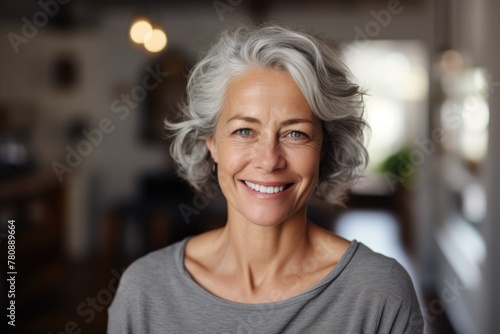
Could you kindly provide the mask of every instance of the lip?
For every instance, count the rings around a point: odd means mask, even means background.
[[[241,180],[241,182],[247,181],[252,183],[268,187],[273,187],[286,186],[292,184],[291,182],[265,182],[253,180],[247,179]]]
[[[240,182],[245,189],[251,194],[256,197],[260,199],[277,199],[282,197],[289,193],[293,187],[294,187],[295,183],[279,182],[264,182],[245,179],[246,180],[240,180]],[[283,191],[276,193],[269,194],[260,192],[252,189],[245,184],[245,181],[252,182],[250,183],[258,184],[263,186],[272,187],[287,186]]]

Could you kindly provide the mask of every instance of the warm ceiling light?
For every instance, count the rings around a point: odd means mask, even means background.
[[[144,43],[146,35],[152,31],[153,29],[150,23],[147,21],[143,19],[139,19],[134,22],[131,26],[130,31],[130,37],[135,43],[140,44]]]
[[[455,73],[460,71],[463,69],[465,62],[463,57],[462,54],[455,50],[450,49],[446,51],[441,54],[441,66],[444,72],[451,73]]]
[[[165,33],[160,29],[153,29],[153,30],[147,33],[145,37],[144,43],[144,47],[150,52],[154,52],[152,53],[158,52],[164,49],[167,43],[167,37]]]

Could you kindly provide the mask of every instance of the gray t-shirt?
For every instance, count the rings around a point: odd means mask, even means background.
[[[299,295],[279,302],[260,304],[247,304],[228,301],[211,294],[196,283],[185,269],[183,262],[186,239],[170,246],[151,253],[131,264],[123,274],[114,300],[109,309],[108,334],[143,333],[349,333],[423,333],[424,326],[421,312],[412,282],[404,268],[396,261],[372,251],[363,244],[353,241],[334,269],[322,280],[306,292]]]

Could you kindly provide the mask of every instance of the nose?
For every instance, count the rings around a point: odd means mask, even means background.
[[[286,164],[286,161],[282,153],[279,141],[277,138],[268,137],[267,139],[262,139],[256,144],[254,158],[253,157],[254,166],[261,170],[265,172],[271,172],[285,168]]]

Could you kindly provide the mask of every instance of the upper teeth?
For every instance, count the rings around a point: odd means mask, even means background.
[[[252,183],[248,181],[244,181],[247,186],[256,191],[258,191],[262,193],[266,193],[270,194],[277,193],[283,191],[285,186],[279,186],[273,187],[271,186],[269,187],[257,184]]]

